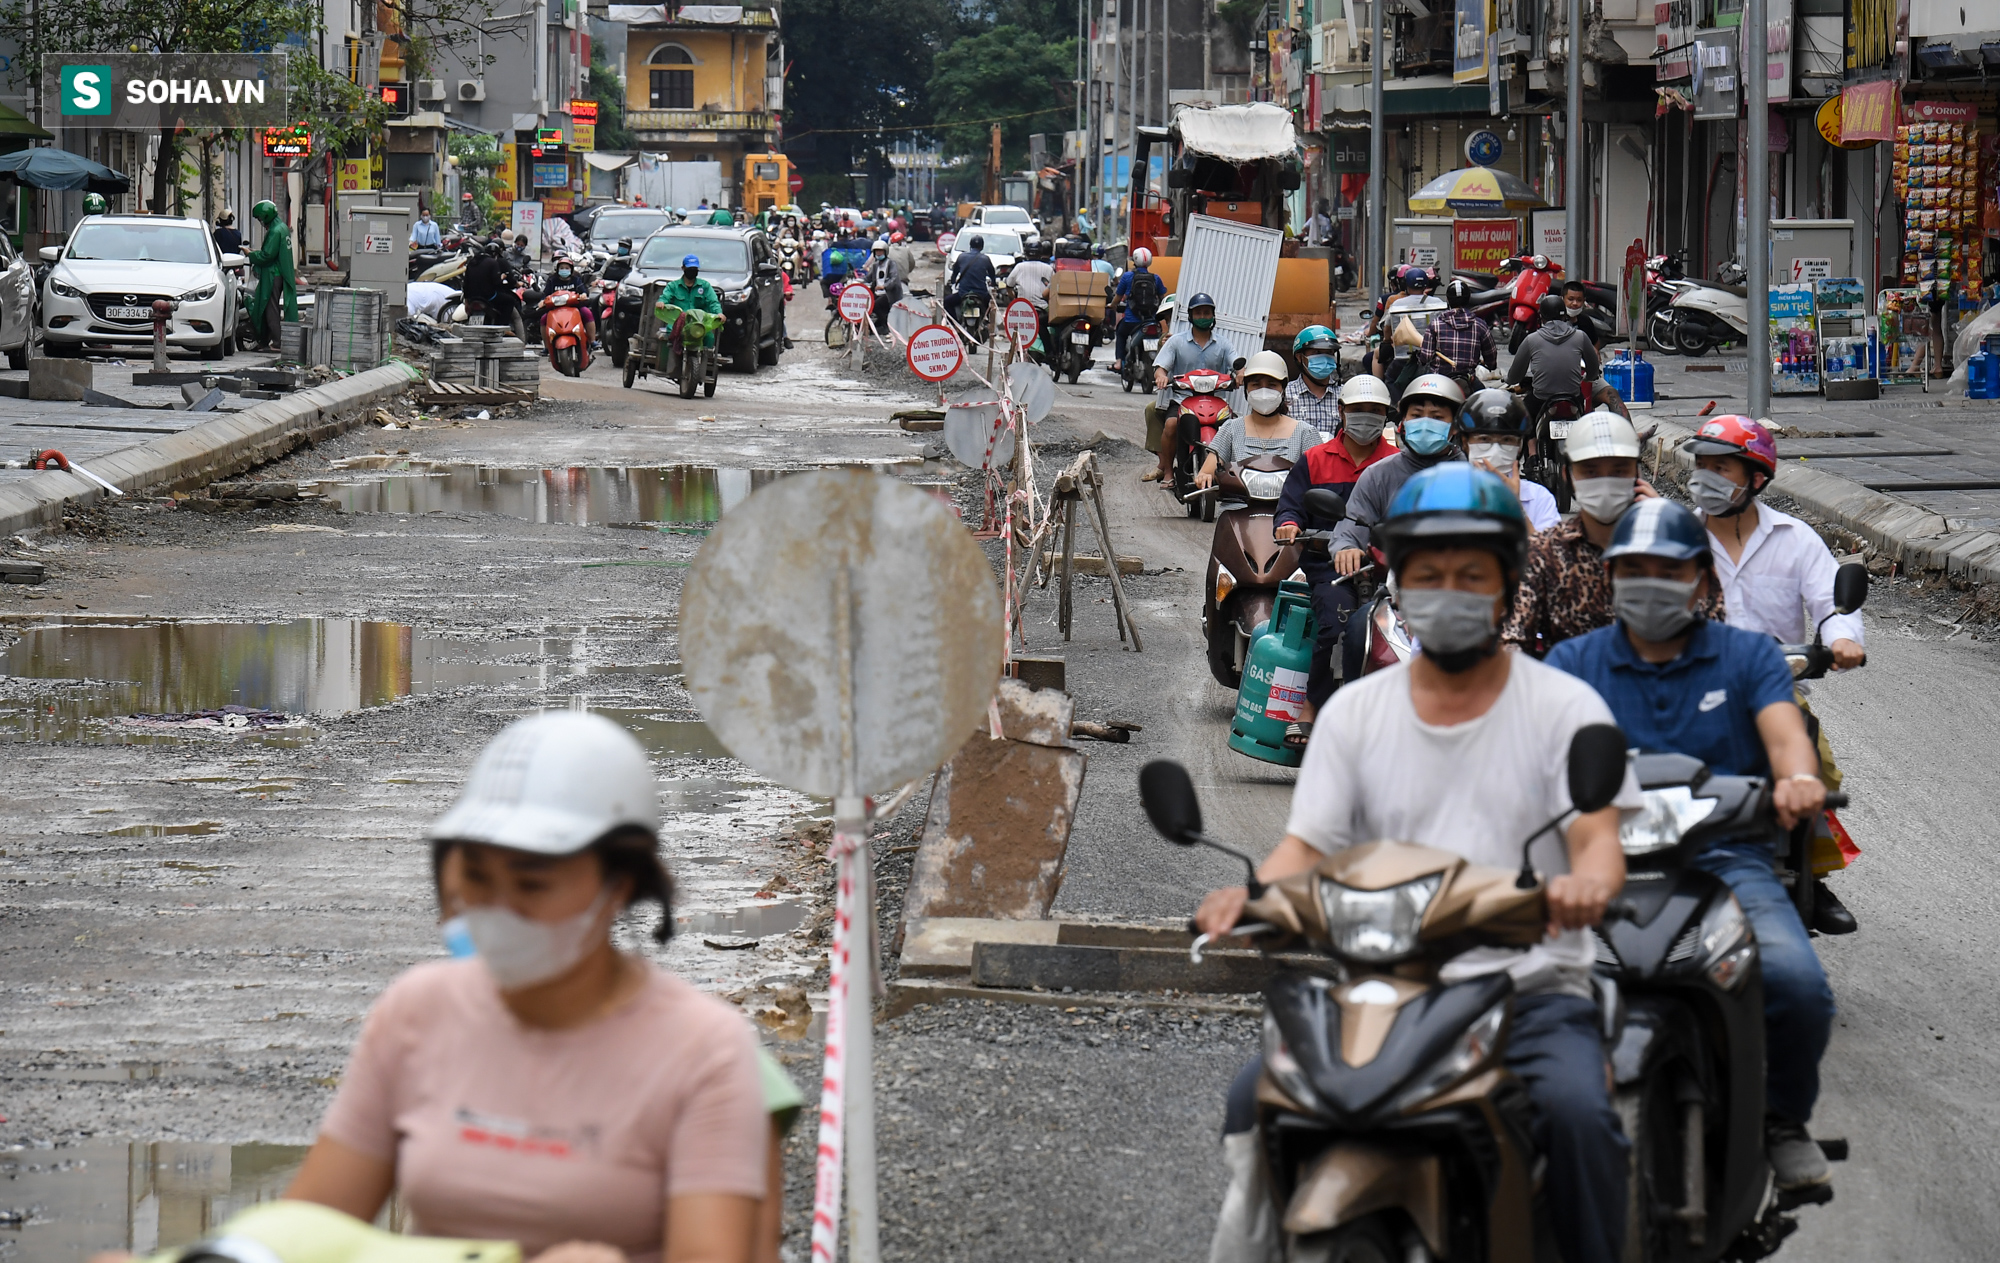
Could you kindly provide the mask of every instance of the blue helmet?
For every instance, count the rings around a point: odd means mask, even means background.
[[[1305,328],[1296,336],[1292,348],[1294,356],[1302,362],[1309,352],[1309,348],[1319,344],[1324,344],[1323,354],[1337,354],[1337,336],[1333,330],[1323,325],[1313,325]]]
[[[1197,292],[1186,302],[1184,309],[1191,312],[1195,308],[1206,306],[1212,308],[1216,307],[1216,303],[1212,296],[1204,292]]]
[[[1373,530],[1387,554],[1392,570],[1400,571],[1409,554],[1421,548],[1475,547],[1496,553],[1513,579],[1524,565],[1529,529],[1520,501],[1499,476],[1461,461],[1449,461],[1425,469],[1412,476],[1395,496],[1382,523]]]
[[[1623,514],[1615,526],[1610,544],[1603,553],[1607,561],[1626,555],[1662,557],[1678,561],[1695,560],[1707,565],[1712,560],[1708,531],[1689,509],[1675,502],[1660,498],[1640,500]]]
[[[682,264],[683,269],[699,269],[700,265],[700,258],[695,254],[691,253],[683,257]]]

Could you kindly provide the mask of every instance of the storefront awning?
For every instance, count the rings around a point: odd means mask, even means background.
[[[1424,115],[1488,114],[1489,93],[1486,84],[1454,84],[1449,75],[1438,74],[1384,80],[1384,111],[1391,118]],[[1326,115],[1357,116],[1364,121],[1370,113],[1369,86],[1365,84],[1344,84],[1331,86],[1323,95]]]
[[[585,163],[596,170],[611,171],[623,168],[636,160],[636,155],[630,154],[586,152],[584,156]]]
[[[0,105],[0,136],[45,140],[54,139],[53,134],[35,124],[20,112],[4,105]]]

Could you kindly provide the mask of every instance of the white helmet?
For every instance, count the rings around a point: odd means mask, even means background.
[[[1284,358],[1272,350],[1262,350],[1249,357],[1239,374],[1239,381],[1252,376],[1263,376],[1272,378],[1282,383],[1290,376]]]
[[[1635,429],[1629,420],[1605,408],[1600,408],[1572,422],[1565,443],[1565,454],[1572,463],[1603,457],[1638,458],[1641,453],[1640,443]]]
[[[1455,412],[1465,404],[1465,396],[1462,389],[1454,380],[1441,374],[1424,374],[1414,380],[1405,390],[1402,397],[1402,403],[1405,409],[1414,398],[1427,397],[1446,401]]]
[[[1144,247],[1133,249],[1130,260],[1134,267],[1143,269],[1149,266],[1153,258],[1152,251]]]
[[[1385,408],[1391,407],[1393,402],[1387,385],[1378,377],[1366,373],[1349,378],[1341,387],[1338,396],[1338,401],[1343,407],[1354,404],[1367,403],[1379,404]]]
[[[622,826],[658,834],[659,811],[654,773],[646,754],[631,734],[607,718],[587,712],[563,710],[540,713],[511,723],[482,750],[455,805],[426,831],[428,840],[474,842],[550,856],[573,855]]]

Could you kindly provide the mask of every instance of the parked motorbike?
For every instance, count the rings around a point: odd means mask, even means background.
[[[581,312],[582,307],[588,300],[572,290],[556,290],[543,297],[537,305],[542,339],[552,366],[565,375],[578,378],[589,366],[591,358],[588,336]]]
[[[1747,289],[1740,284],[1704,280],[1687,282],[1671,300],[1674,346],[1682,355],[1700,357],[1714,346],[1727,343],[1746,342],[1748,337]]]
[[[1172,379],[1175,385],[1187,393],[1175,406],[1177,417],[1175,447],[1170,464],[1171,489],[1187,507],[1187,515],[1206,521],[1215,520],[1215,502],[1211,495],[1198,495],[1194,480],[1202,455],[1224,423],[1233,415],[1225,395],[1235,384],[1234,374],[1209,371],[1193,371]]]
[[[1508,259],[1502,264],[1501,275],[1513,279],[1508,309],[1511,328],[1508,341],[1509,353],[1517,353],[1524,338],[1540,326],[1538,304],[1541,297],[1555,288],[1563,274],[1563,267],[1541,253]]]
[[[1121,378],[1123,389],[1128,393],[1136,389],[1151,389],[1153,380],[1153,362],[1161,342],[1161,325],[1156,321],[1150,321],[1140,326],[1128,340],[1126,356],[1121,365]]]
[[[1305,578],[1299,567],[1306,547],[1301,540],[1281,542],[1275,538],[1274,513],[1292,463],[1280,457],[1267,455],[1218,466],[1215,483],[1196,494],[1207,504],[1222,503],[1214,512],[1215,528],[1205,577],[1202,623],[1211,675],[1227,689],[1238,689],[1254,634],[1260,625],[1269,621],[1281,581]]]
[[[1525,948],[1543,941],[1548,917],[1545,885],[1533,872],[1471,864],[1459,855],[1408,842],[1376,841],[1328,855],[1315,869],[1266,885],[1255,878],[1255,861],[1203,833],[1199,801],[1184,767],[1160,760],[1140,771],[1140,795],[1154,828],[1176,845],[1208,845],[1246,864],[1250,900],[1232,937],[1256,938],[1279,966],[1264,995],[1263,1074],[1255,1095],[1260,1156],[1287,1260],[1376,1261],[1531,1259],[1547,1257],[1532,1102],[1505,1062],[1514,1002],[1514,979],[1502,970],[1447,984],[1440,976],[1446,962],[1473,947]],[[1569,752],[1569,793],[1578,810],[1601,810],[1615,798],[1627,769],[1622,733],[1607,724],[1580,729]],[[1203,933],[1189,952],[1196,960],[1212,939]]]

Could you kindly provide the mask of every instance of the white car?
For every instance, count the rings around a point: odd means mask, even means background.
[[[961,227],[959,234],[963,235],[982,229],[1004,229],[1015,233],[1026,244],[1036,244],[1042,239],[1039,223],[1026,209],[1011,205],[983,205],[976,208],[966,224]]]
[[[53,356],[76,354],[86,343],[149,347],[153,340],[153,302],[163,298],[176,303],[165,338],[170,347],[199,350],[205,358],[223,359],[236,332],[239,281],[237,271],[248,264],[243,254],[221,254],[201,219],[137,215],[97,215],[81,219],[63,247],[42,247],[40,257],[52,264],[42,292],[42,332],[46,352]]]
[[[1004,276],[1020,257],[1024,249],[1022,238],[1012,230],[1000,229],[981,229],[968,226],[958,233],[953,243],[953,249],[947,257],[947,276],[963,255],[968,252],[973,238],[980,237],[984,242],[983,253],[992,261],[996,276]]]
[[[4,233],[0,233],[0,344],[5,344],[8,367],[25,370],[34,334],[35,318],[35,280],[28,260],[16,250]]]

